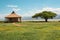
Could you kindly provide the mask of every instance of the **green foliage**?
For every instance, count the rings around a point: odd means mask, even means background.
[[[33,18],[37,18],[39,14],[38,13],[33,16],[31,17]]]
[[[45,19],[46,22],[48,20],[46,19],[51,19],[55,17],[56,17],[57,14],[53,12],[49,11],[44,11],[40,13],[37,13],[31,17],[34,18],[40,17]]]
[[[50,11],[42,11],[44,12],[37,14],[42,18],[48,18],[46,19],[52,18],[56,16],[56,13],[54,13]]]
[[[47,18],[47,19],[55,17],[57,14],[53,12],[49,11],[44,11],[40,13],[36,13],[34,16],[31,17],[35,18],[36,17]]]

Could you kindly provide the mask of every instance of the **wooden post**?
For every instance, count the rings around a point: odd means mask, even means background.
[[[20,19],[20,24],[22,21],[21,20],[21,16]]]

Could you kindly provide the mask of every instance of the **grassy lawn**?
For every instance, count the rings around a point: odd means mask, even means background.
[[[24,22],[20,23],[15,23],[20,25],[22,26],[18,26],[11,24],[13,23],[0,23],[0,40],[60,40],[60,22]]]

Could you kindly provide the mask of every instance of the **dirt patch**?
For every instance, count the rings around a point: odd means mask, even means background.
[[[14,23],[12,23],[13,25],[18,26],[22,26],[22,25]]]
[[[18,26],[27,26],[25,25],[19,24],[13,23],[12,22],[13,25]]]

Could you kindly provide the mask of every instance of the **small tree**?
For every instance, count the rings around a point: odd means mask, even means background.
[[[53,12],[49,11],[44,11],[40,13],[37,13],[31,17],[34,18],[40,17],[46,20],[44,21],[47,22],[48,22],[48,19],[54,19],[52,18],[56,17],[57,14]]]

